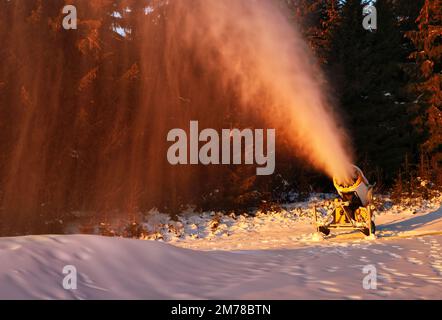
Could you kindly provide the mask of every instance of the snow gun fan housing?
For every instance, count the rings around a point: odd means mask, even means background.
[[[369,183],[367,179],[364,175],[361,169],[354,165],[353,166],[354,169],[352,178],[349,184],[345,182],[343,183],[338,181],[336,177],[333,178],[334,185],[339,195],[344,199],[349,200],[352,196],[356,196],[360,201],[362,206],[367,206],[371,202],[372,198],[372,187]]]
[[[358,230],[368,236],[375,234],[375,227],[372,210],[374,209],[371,204],[372,200],[372,195],[373,185],[370,184],[360,168],[353,166],[353,173],[351,178],[344,182],[339,181],[335,176],[333,179],[334,185],[340,197],[334,201],[334,210],[323,218],[321,222],[318,221],[318,211],[315,209],[315,219],[317,231],[327,235],[330,233],[330,229],[349,229]]]

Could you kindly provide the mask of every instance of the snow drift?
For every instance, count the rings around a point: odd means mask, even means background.
[[[313,247],[288,250],[247,251],[229,252],[205,252],[188,250],[157,242],[88,236],[33,236],[0,239],[0,299],[306,299],[330,299],[441,298],[442,268],[441,237],[430,236],[416,239],[393,240],[388,243],[365,243],[318,245]],[[62,271],[65,265],[74,265],[78,273],[77,290],[65,290],[62,285],[64,275]],[[367,265],[377,266],[378,282],[376,290],[364,290],[362,284],[364,276],[363,269]]]

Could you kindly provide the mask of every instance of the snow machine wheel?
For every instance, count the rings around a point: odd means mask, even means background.
[[[327,228],[323,226],[319,226],[318,231],[322,233],[327,236],[328,235],[330,234],[330,229]]]

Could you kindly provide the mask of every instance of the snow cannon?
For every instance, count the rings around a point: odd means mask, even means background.
[[[351,178],[350,183],[343,183],[338,181],[337,176],[333,178],[334,185],[340,197],[345,198],[352,198],[354,194],[359,200],[362,206],[366,206],[370,204],[372,200],[372,187],[369,183],[367,179],[360,168],[354,165],[353,166],[353,174]]]
[[[372,202],[373,196],[372,196],[374,185],[370,184],[359,167],[353,165],[353,173],[351,177],[348,181],[342,182],[335,177],[333,179],[334,185],[338,193],[339,197],[334,200],[333,205],[333,210],[326,213],[325,217],[319,217],[319,212],[315,208],[314,212],[317,231],[329,236],[331,229],[340,229],[359,230],[368,237],[375,233],[375,227]]]

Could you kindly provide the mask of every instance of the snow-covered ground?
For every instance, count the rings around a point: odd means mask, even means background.
[[[315,232],[313,215],[314,207],[323,212],[332,210],[333,195],[321,194],[313,196],[308,201],[285,205],[278,210],[265,213],[258,212],[253,215],[226,215],[214,212],[195,213],[191,210],[179,216],[177,221],[172,220],[169,215],[160,213],[154,210],[147,216],[144,226],[148,233],[145,239],[157,240],[171,243],[180,247],[202,250],[242,250],[283,249],[298,248],[304,246],[309,246],[313,243],[321,245],[323,241]],[[395,205],[387,196],[377,200],[381,204],[376,212],[377,238],[382,239],[402,238],[410,236],[433,234],[442,234],[442,221],[436,212],[442,204],[442,195],[428,200],[406,199],[399,205]],[[350,241],[355,242],[366,241],[364,234],[357,232],[340,232],[339,234],[333,233],[324,243]]]
[[[152,212],[148,224],[153,236],[163,241],[147,241],[82,235],[60,236],[33,236],[0,239],[0,298],[51,299],[135,298],[195,299],[299,299],[304,298],[327,299],[408,299],[419,298],[442,299],[442,210],[440,197],[431,201],[399,206],[386,206],[377,217],[378,231],[377,239],[367,239],[360,233],[335,234],[325,239],[314,235],[309,214],[311,202],[291,205],[280,211],[265,215],[214,218],[217,214],[184,215],[179,222],[166,221],[163,215]],[[76,291],[63,289],[63,267],[73,265],[78,273],[78,283]],[[363,281],[367,274],[362,271],[369,265],[376,267],[377,289],[364,290]]]

